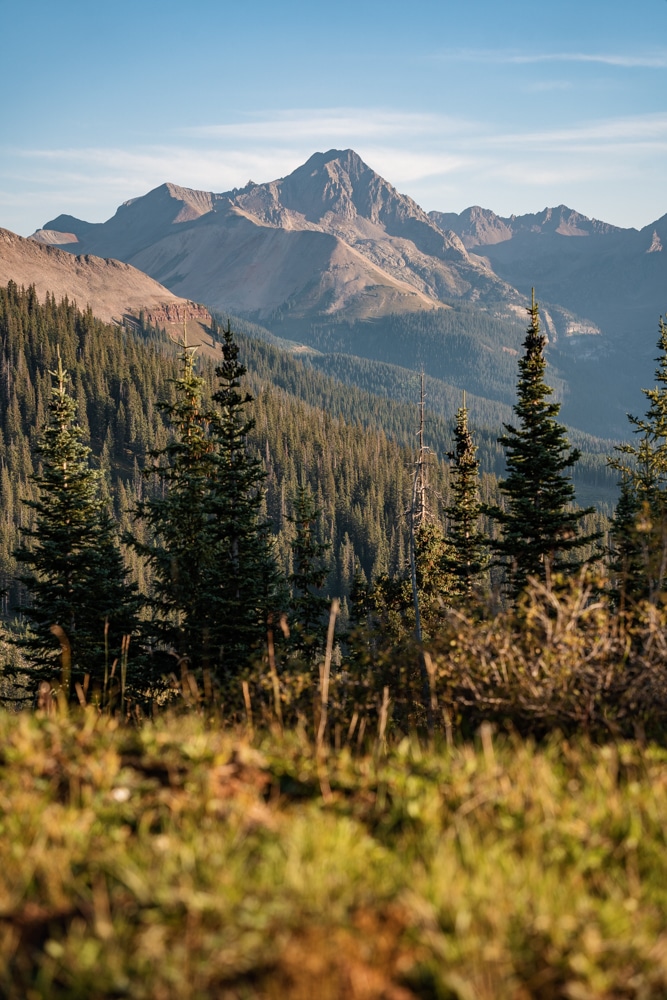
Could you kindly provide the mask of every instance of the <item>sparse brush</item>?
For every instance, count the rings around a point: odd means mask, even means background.
[[[610,606],[600,580],[585,570],[575,579],[556,580],[552,585],[532,580],[516,610],[508,610],[491,619],[481,621],[454,611],[431,648],[439,700],[469,730],[487,719],[540,737],[554,731],[587,733],[599,738],[648,732],[662,739],[667,721],[667,681],[665,628],[667,623],[664,612],[649,603],[635,609],[634,618],[621,621]]]
[[[381,632],[357,629],[342,646],[331,627],[324,653],[308,659],[282,642],[281,629],[269,628],[267,645],[248,663],[231,664],[226,676],[215,675],[180,656],[176,671],[145,687],[128,677],[128,640],[123,642],[120,658],[107,667],[102,691],[86,675],[74,685],[77,702],[120,717],[152,716],[168,707],[197,712],[223,726],[246,725],[250,730],[301,727],[321,746],[328,741],[337,747],[377,732],[444,734],[450,743],[456,731],[469,736],[484,721],[542,739],[551,732],[584,733],[595,738],[641,735],[664,741],[667,723],[667,608],[653,603],[637,604],[620,615],[610,602],[607,580],[586,569],[576,577],[530,582],[517,607],[494,613],[480,606],[469,611],[443,608],[440,627],[423,648],[409,638],[396,643]],[[64,687],[56,682],[50,691],[40,689],[39,705],[54,708]],[[421,666],[425,665],[428,684],[425,692]],[[175,660],[163,652],[164,663]]]

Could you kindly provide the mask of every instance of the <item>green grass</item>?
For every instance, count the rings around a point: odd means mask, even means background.
[[[320,753],[299,733],[259,732],[253,739],[191,714],[167,716],[133,729],[90,709],[67,717],[0,714],[0,995],[9,998],[323,998],[432,998],[498,1000],[505,998],[665,998],[667,991],[667,750],[627,743],[600,746],[554,740],[539,748],[518,738],[494,738],[485,727],[478,743],[424,750],[414,739],[357,752]]]

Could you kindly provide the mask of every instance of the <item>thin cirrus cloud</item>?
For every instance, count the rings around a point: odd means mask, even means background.
[[[396,113],[372,109],[322,109],[294,110],[258,113],[247,120],[233,123],[213,124],[184,128],[181,133],[195,139],[209,139],[255,141],[312,141],[322,138],[342,137],[349,141],[360,138],[373,139],[406,136],[426,136],[444,128],[449,132],[469,131],[474,126],[466,120],[444,115],[417,113]]]
[[[470,159],[463,149],[447,150],[445,139],[474,134],[480,126],[462,119],[426,114],[398,114],[376,110],[320,109],[257,114],[245,121],[174,129],[174,144],[158,144],[132,148],[107,147],[20,149],[22,180],[52,186],[57,175],[59,187],[67,183],[78,186],[77,201],[89,201],[86,189],[104,188],[110,196],[127,198],[168,180],[192,187],[201,187],[221,191],[247,183],[249,177],[261,182],[287,175],[316,151],[353,145],[372,167],[397,183],[463,170]]]
[[[339,117],[286,117],[277,122],[268,118],[247,123],[213,125],[181,130],[176,134],[192,133],[192,143],[150,145],[132,149],[107,147],[21,150],[21,159],[44,165],[50,176],[57,167],[79,183],[89,177],[119,186],[131,179],[168,179],[187,184],[228,180],[234,185],[250,176],[262,182],[288,173],[315,151],[354,143],[361,156],[378,158],[369,164],[379,171],[384,163],[392,166],[388,176],[406,180],[466,169],[487,152],[505,150],[507,156],[518,158],[525,152],[581,152],[607,149],[624,150],[628,154],[667,146],[667,112],[586,122],[565,128],[526,130],[499,130],[496,126],[435,115],[393,116],[383,124],[377,121],[374,129],[344,128]],[[420,136],[407,150],[403,140]]]
[[[201,126],[181,131],[195,139],[206,139],[251,146],[255,143],[265,144],[278,141],[284,149],[291,146],[312,152],[320,139],[345,145],[358,139],[366,150],[412,137],[418,138],[415,155],[424,156],[424,151],[447,147],[455,148],[459,158],[466,149],[489,145],[496,146],[511,142],[519,152],[524,147],[572,143],[659,141],[667,137],[667,114],[661,112],[595,120],[564,128],[502,132],[482,121],[435,114],[387,114],[371,109],[348,115],[332,112],[285,112],[272,116],[258,116],[250,121]]]
[[[661,50],[648,53],[627,54],[619,53],[575,52],[548,52],[522,53],[506,50],[459,49],[442,51],[437,54],[438,60],[520,65],[558,63],[595,64],[626,69],[638,68],[655,69],[667,69],[667,50]]]
[[[294,166],[290,150],[272,150],[270,158],[258,151],[249,149],[205,149],[171,145],[156,145],[132,149],[105,147],[23,150],[22,158],[34,165],[32,178],[36,181],[53,179],[54,175],[94,188],[100,186],[120,192],[124,198],[145,193],[148,188],[169,181],[193,187],[201,186],[221,190],[238,183],[242,176],[246,182],[251,174],[261,180],[268,161],[273,165],[285,164],[291,170]]]
[[[635,55],[584,53],[563,53],[552,53],[517,55],[508,57],[505,61],[516,64],[527,64],[556,62],[561,63],[587,63],[600,64],[622,68],[652,68],[656,69],[667,68],[667,52],[654,55]]]
[[[518,151],[535,149],[563,151],[589,150],[606,148],[611,144],[630,152],[638,150],[641,146],[659,148],[667,141],[667,113],[656,113],[585,122],[571,127],[519,132],[488,132],[469,138],[466,143],[472,148],[510,146]]]

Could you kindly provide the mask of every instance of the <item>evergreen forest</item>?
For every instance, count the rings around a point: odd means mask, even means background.
[[[557,425],[559,404],[544,381],[546,366],[537,306],[530,312],[538,368],[518,383],[519,397],[533,379],[544,426],[529,427],[536,403],[514,405],[524,427],[512,428],[513,410],[506,404],[464,393],[424,371],[420,379],[403,368],[344,354],[295,351],[260,327],[224,316],[212,321],[220,355],[200,354],[184,340],[179,344],[141,319],[135,328],[104,324],[74,304],[10,285],[0,291],[3,412],[0,441],[1,522],[0,577],[9,662],[30,668],[26,698],[65,656],[79,658],[79,684],[89,674],[108,687],[110,664],[125,663],[124,689],[144,685],[148,696],[177,662],[196,670],[209,666],[220,683],[238,679],[264,648],[268,628],[287,672],[295,665],[309,673],[323,654],[332,600],[337,608],[333,641],[337,661],[374,662],[372,688],[392,669],[383,662],[406,644],[435,638],[461,602],[481,616],[516,610],[530,578],[572,577],[582,566],[604,566],[618,463],[601,442]],[[88,504],[89,541],[65,573],[56,552],[66,550],[53,500],[78,462],[82,505]],[[536,494],[543,498],[555,489],[551,521],[528,532]],[[415,325],[415,344],[441,327],[426,316]],[[415,674],[426,716],[427,673],[423,658]],[[99,608],[75,614],[75,603],[95,592]],[[98,668],[87,671],[81,648],[94,650]],[[95,578],[91,554],[107,548]],[[528,442],[523,456],[522,438],[545,433],[545,443]],[[551,486],[544,480],[551,456],[554,464]],[[593,493],[598,506],[576,506]],[[253,623],[240,639],[246,614]],[[76,523],[65,506],[65,524]],[[63,598],[59,573],[68,580]],[[225,632],[224,617],[236,624]]]

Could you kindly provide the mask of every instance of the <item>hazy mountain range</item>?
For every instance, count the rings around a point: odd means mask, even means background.
[[[444,364],[448,358],[452,384],[462,384],[465,372],[497,360],[499,371],[520,347],[526,299],[534,285],[550,341],[549,354],[554,380],[562,379],[565,419],[600,434],[627,434],[625,410],[643,410],[640,386],[652,383],[658,318],[667,300],[667,216],[639,231],[617,228],[562,206],[533,215],[502,217],[476,206],[461,213],[426,212],[367,166],[353,150],[317,153],[286,178],[217,194],[165,184],[120,206],[111,220],[94,225],[62,214],[48,222],[31,239],[75,254],[114,258],[137,267],[178,296],[258,322],[284,337],[368,357],[381,357],[384,330],[392,329],[394,348],[404,320],[405,361],[392,355],[393,363]],[[412,353],[407,339],[414,338],[425,313],[431,315],[428,338]],[[501,396],[510,401],[513,387],[509,381]],[[463,342],[467,322],[477,330]]]
[[[449,299],[518,299],[515,292],[466,249],[455,233],[446,233],[412,200],[400,194],[350,150],[315,155],[288,177],[265,184],[253,184],[220,195],[166,184],[121,206],[114,217],[104,224],[89,224],[65,215],[52,220],[33,238],[54,243],[64,234],[63,244],[72,251],[122,259],[145,271],[176,293],[224,309],[268,320],[278,309],[288,309],[298,317],[343,313],[348,317],[378,317],[387,313],[439,308]]]

